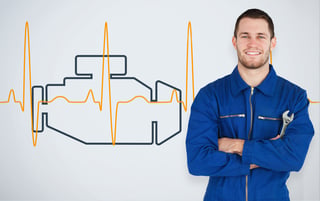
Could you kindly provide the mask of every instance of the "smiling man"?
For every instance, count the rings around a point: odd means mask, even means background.
[[[238,55],[238,63],[232,73],[209,84],[200,90],[192,105],[186,141],[188,167],[191,174],[210,177],[204,200],[211,201],[290,201],[286,182],[291,171],[299,171],[303,164],[309,145],[314,133],[313,127],[309,118],[308,109],[309,104],[305,90],[276,75],[274,68],[269,62],[270,52],[276,45],[273,22],[267,13],[258,9],[249,9],[239,16],[236,23],[232,43]],[[290,115],[294,113],[294,118],[285,131],[285,135],[280,138],[279,134],[282,129],[282,116],[287,110]]]

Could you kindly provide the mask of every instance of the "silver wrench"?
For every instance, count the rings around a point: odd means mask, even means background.
[[[285,135],[285,131],[289,123],[291,123],[291,121],[292,121],[294,117],[294,113],[291,114],[291,116],[288,116],[289,110],[288,110],[284,112],[282,116],[283,122],[282,129],[280,134],[280,138],[283,137],[284,133]]]

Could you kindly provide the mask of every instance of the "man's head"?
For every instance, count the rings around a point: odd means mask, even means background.
[[[238,38],[237,37],[237,33],[239,25],[241,19],[245,18],[260,19],[264,19],[268,24],[268,26],[271,38],[272,38],[275,36],[274,29],[274,25],[272,20],[270,16],[265,12],[261,10],[257,9],[250,9],[246,11],[239,16],[236,22],[234,30],[234,37]]]
[[[274,35],[274,26],[271,18],[263,11],[256,9],[249,9],[239,16],[236,23],[234,33],[232,40],[233,45],[237,51],[238,57],[238,65],[245,68],[250,69],[257,69],[263,67],[267,68],[270,54],[270,51],[275,47],[276,43],[276,39]]]

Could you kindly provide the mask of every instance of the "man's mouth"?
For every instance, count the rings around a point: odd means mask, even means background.
[[[245,54],[247,55],[254,56],[259,55],[262,53],[259,51],[246,51]]]

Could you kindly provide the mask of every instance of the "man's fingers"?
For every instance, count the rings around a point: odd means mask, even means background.
[[[228,153],[233,153],[237,154],[241,156],[242,154],[243,147],[244,143],[244,140],[240,139],[223,138],[219,138],[218,141],[218,146],[219,151],[222,151]]]
[[[277,135],[276,137],[269,139],[272,140],[276,140],[280,138],[280,135]]]
[[[253,169],[258,168],[260,167],[254,164],[250,164],[250,170]]]

